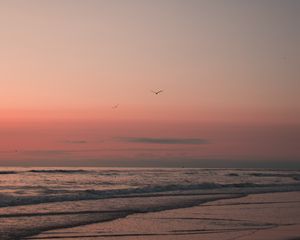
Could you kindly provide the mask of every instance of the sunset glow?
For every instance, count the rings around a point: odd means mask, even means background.
[[[1,90],[0,113],[0,164],[5,165],[114,166],[186,166],[210,166],[207,162],[212,158],[213,166],[231,164],[254,163],[300,163],[300,106],[299,81],[300,47],[299,12],[300,4],[296,1],[228,1],[160,1],[155,3],[148,1],[30,1],[1,1],[0,6],[1,39],[0,44],[0,84]],[[204,139],[208,142],[190,144],[184,141],[161,143],[161,139]],[[160,140],[147,142],[128,141],[128,138],[146,138]],[[155,95],[151,90],[164,89],[161,94]]]

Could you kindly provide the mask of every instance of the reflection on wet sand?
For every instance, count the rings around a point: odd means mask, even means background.
[[[300,192],[295,192],[291,193],[274,193],[250,195],[246,197],[209,202],[196,207],[164,211],[160,212],[130,215],[124,218],[108,222],[94,224],[67,229],[46,232],[27,239],[62,239],[66,240],[77,239],[81,239],[88,240],[92,239],[131,240],[139,239],[147,240],[154,239],[169,240],[173,239],[180,240],[211,240],[215,239],[234,240],[242,239],[243,240],[296,240],[300,233]]]

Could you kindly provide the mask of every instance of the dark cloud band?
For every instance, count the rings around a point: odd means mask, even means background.
[[[140,137],[125,137],[120,139],[123,141],[135,143],[162,144],[207,144],[209,143],[208,140],[199,138],[158,138]]]
[[[84,140],[68,140],[66,141],[65,142],[65,143],[72,144],[85,144],[88,142]]]

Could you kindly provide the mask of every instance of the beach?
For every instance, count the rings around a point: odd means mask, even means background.
[[[0,240],[30,239],[147,239],[236,239],[249,237],[249,239],[272,239],[288,240],[297,238],[300,233],[296,230],[300,215],[300,187],[299,183],[300,175],[298,170],[246,169],[232,169],[136,168],[11,168],[0,170]]]
[[[206,240],[219,239],[234,240],[232,239],[255,240],[293,240],[300,239],[300,192],[279,193],[257,194],[239,198],[213,201],[195,207],[141,214],[134,214],[117,220],[72,228],[50,231],[27,239],[62,239],[66,240],[75,239],[112,239],[133,240],[143,239],[147,240],[154,239],[169,240],[173,239],[184,240],[190,239],[192,240],[201,239]]]

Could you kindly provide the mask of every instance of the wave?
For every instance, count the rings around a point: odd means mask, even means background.
[[[68,174],[85,173],[89,173],[93,172],[91,170],[75,169],[41,169],[31,169],[33,170],[21,171],[14,171],[6,170],[0,171],[0,175],[3,174],[12,174],[29,173],[43,173],[48,174],[46,173],[53,174],[57,173],[62,174]]]
[[[231,177],[241,176],[237,173],[230,173],[228,174],[225,175]]]
[[[266,173],[254,172],[256,173],[251,173],[247,174],[250,176],[261,177],[282,177],[291,178],[295,180],[300,180],[300,174],[298,173]]]
[[[44,170],[32,169],[34,170],[30,170],[26,172],[37,173],[71,173],[69,174],[76,173],[87,173],[91,172],[91,171],[79,169],[75,170],[59,169],[50,169]]]
[[[222,194],[233,193],[239,193],[246,194],[253,193],[272,192],[295,191],[300,191],[300,184],[256,184],[248,182],[244,183],[230,184],[207,183],[184,185],[178,185],[174,184],[159,186],[151,186],[139,188],[116,189],[104,190],[98,190],[92,189],[77,191],[61,191],[56,194],[51,194],[28,196],[16,196],[5,194],[1,194],[0,203],[0,207],[14,206],[27,205],[31,205],[43,203],[73,201],[113,198],[153,197],[160,196],[174,196],[203,195],[212,193],[217,194],[217,191]]]
[[[16,174],[19,172],[13,171],[0,171],[0,175],[3,174]]]
[[[225,193],[237,192],[242,193],[253,193],[265,191],[268,192],[272,192],[289,191],[295,189],[300,190],[300,184],[257,184],[248,182],[242,183],[227,184],[223,184],[213,183],[208,182],[206,183],[184,185],[186,184],[178,185],[174,184],[159,186],[152,186],[140,188],[128,189],[101,190],[85,190],[86,193],[91,194],[97,195],[102,198],[127,197],[158,196],[183,195],[187,195],[194,194],[199,195],[207,193],[212,189],[216,194],[215,190],[220,190],[222,194]]]

